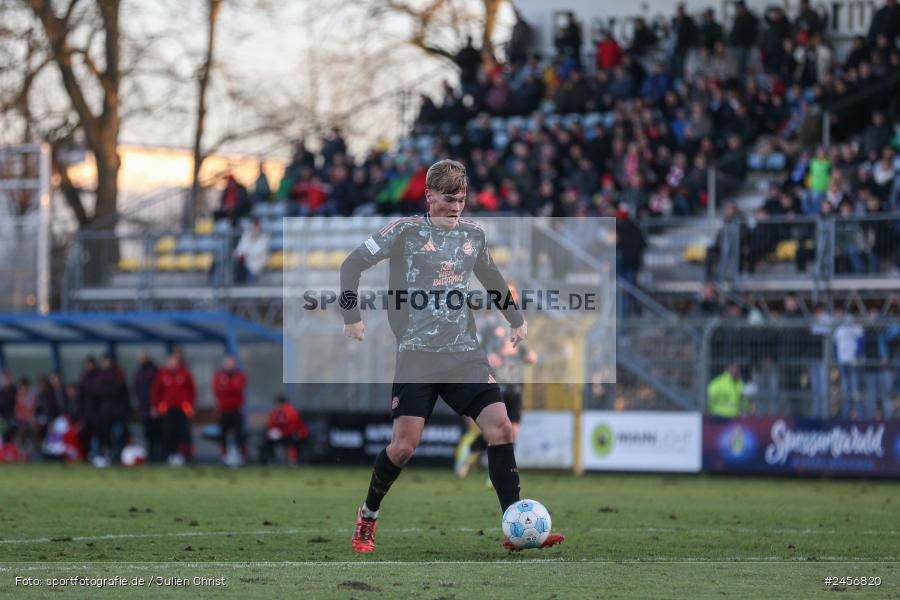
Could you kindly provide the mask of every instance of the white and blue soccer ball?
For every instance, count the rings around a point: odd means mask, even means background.
[[[504,535],[510,543],[518,548],[532,548],[539,547],[547,538],[551,530],[551,520],[550,513],[544,505],[534,500],[526,499],[517,502],[507,508],[503,515],[502,522],[502,528]]]

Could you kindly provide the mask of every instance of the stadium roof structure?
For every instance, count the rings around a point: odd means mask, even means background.
[[[61,363],[60,350],[61,345],[86,344],[105,344],[112,355],[119,344],[164,344],[170,349],[177,345],[200,344],[222,344],[228,353],[238,355],[240,343],[282,343],[282,332],[252,322],[226,312],[186,312],[52,313],[47,315],[29,314],[0,314],[0,370],[5,366],[4,347],[25,344],[49,344],[53,366],[57,371]]]

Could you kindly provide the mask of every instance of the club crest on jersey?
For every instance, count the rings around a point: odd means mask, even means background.
[[[471,255],[474,251],[474,247],[471,241],[466,241],[462,247],[463,252],[467,255]]]

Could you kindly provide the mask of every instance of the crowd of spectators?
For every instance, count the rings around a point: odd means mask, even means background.
[[[524,158],[537,189],[546,179],[559,197],[574,192],[570,210],[614,215],[623,198],[633,214],[683,215],[695,213],[706,201],[706,167],[716,163],[724,196],[745,178],[749,153],[757,163],[783,165],[786,157],[798,160],[790,175],[803,179],[810,174],[809,157],[802,152],[821,141],[822,110],[832,110],[831,138],[835,143],[854,142],[853,164],[875,160],[887,151],[894,132],[886,116],[899,89],[900,55],[897,46],[900,7],[892,0],[875,14],[867,37],[859,37],[843,62],[827,44],[823,20],[805,1],[792,21],[780,7],[773,7],[761,19],[740,2],[729,30],[717,20],[712,8],[704,12],[699,23],[680,6],[671,23],[655,31],[639,18],[628,46],[605,31],[596,42],[593,69],[586,69],[580,24],[571,13],[557,31],[554,57],[543,58],[520,47],[510,48],[508,64],[486,63],[477,71],[467,48],[459,90],[446,84],[443,102],[424,101],[418,130],[434,133],[440,147],[469,159],[476,172],[487,161],[487,178],[494,194],[514,172],[516,158]],[[586,128],[578,122],[546,127],[540,113],[602,113],[605,119]],[[490,131],[490,116],[533,115],[525,132],[513,123],[507,131]],[[881,112],[881,122],[869,125],[865,116]],[[530,190],[517,185],[517,195],[528,195]],[[548,205],[540,200],[531,207],[541,210]],[[498,193],[501,207],[508,193]],[[521,141],[527,152],[515,152]]]
[[[572,13],[556,29],[553,55],[544,56],[534,51],[534,31],[518,11],[504,62],[481,51],[469,39],[454,57],[460,75],[458,87],[445,80],[441,99],[423,96],[414,129],[396,151],[375,147],[362,157],[351,157],[341,131],[335,127],[316,154],[301,140],[279,184],[271,188],[262,171],[251,192],[229,183],[222,200],[222,215],[245,216],[254,202],[284,201],[286,215],[362,215],[422,212],[425,170],[432,160],[446,155],[466,162],[471,180],[467,211],[559,216],[613,216],[624,219],[694,215],[707,205],[708,167],[715,165],[718,201],[741,189],[749,167],[779,171],[765,204],[752,215],[738,215],[744,224],[742,268],[748,272],[784,238],[806,242],[813,227],[766,226],[767,217],[871,215],[895,209],[898,202],[895,105],[900,93],[900,4],[889,0],[875,12],[867,35],[857,37],[844,57],[831,46],[823,17],[805,0],[793,15],[774,5],[760,16],[738,1],[732,23],[723,23],[712,8],[693,16],[680,5],[670,22],[655,26],[636,18],[630,40],[618,39],[604,30],[586,51],[584,27]],[[887,222],[841,226],[838,271],[869,272],[896,260],[895,228]],[[822,146],[823,110],[828,112],[830,147]],[[798,267],[809,261],[809,252],[797,253]]]
[[[0,462],[14,462],[32,459],[59,460],[74,462],[87,460],[100,467],[114,463],[163,462],[176,466],[193,461],[195,453],[192,426],[195,420],[197,391],[195,381],[181,351],[177,348],[161,366],[156,365],[147,352],[141,352],[130,381],[113,356],[87,357],[77,383],[66,383],[58,372],[42,378],[34,386],[27,377],[14,381],[8,372],[0,372]],[[244,419],[247,379],[234,356],[226,356],[222,367],[214,376],[210,384],[216,403],[220,457],[224,463],[234,466],[247,461],[246,424]],[[308,432],[303,417],[280,395],[269,416],[268,427],[260,434],[259,459],[266,464],[275,460],[275,447],[286,446],[288,462],[296,463]]]

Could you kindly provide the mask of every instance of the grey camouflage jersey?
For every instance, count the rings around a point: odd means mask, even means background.
[[[452,352],[472,351],[479,349],[474,316],[464,300],[469,290],[470,275],[474,272],[489,293],[496,292],[504,299],[509,297],[508,286],[490,256],[484,230],[474,221],[460,219],[456,227],[449,229],[433,223],[429,215],[400,218],[375,233],[350,254],[341,267],[342,299],[358,292],[360,273],[385,259],[390,259],[390,274],[389,289],[395,294],[400,290],[406,290],[408,300],[398,307],[392,299],[389,320],[401,351]],[[513,327],[519,327],[524,320],[514,304],[508,304],[502,313]],[[345,323],[355,323],[361,319],[359,308],[342,304]],[[451,307],[447,301],[448,291],[454,299]],[[485,305],[487,298],[482,296],[480,300]]]

